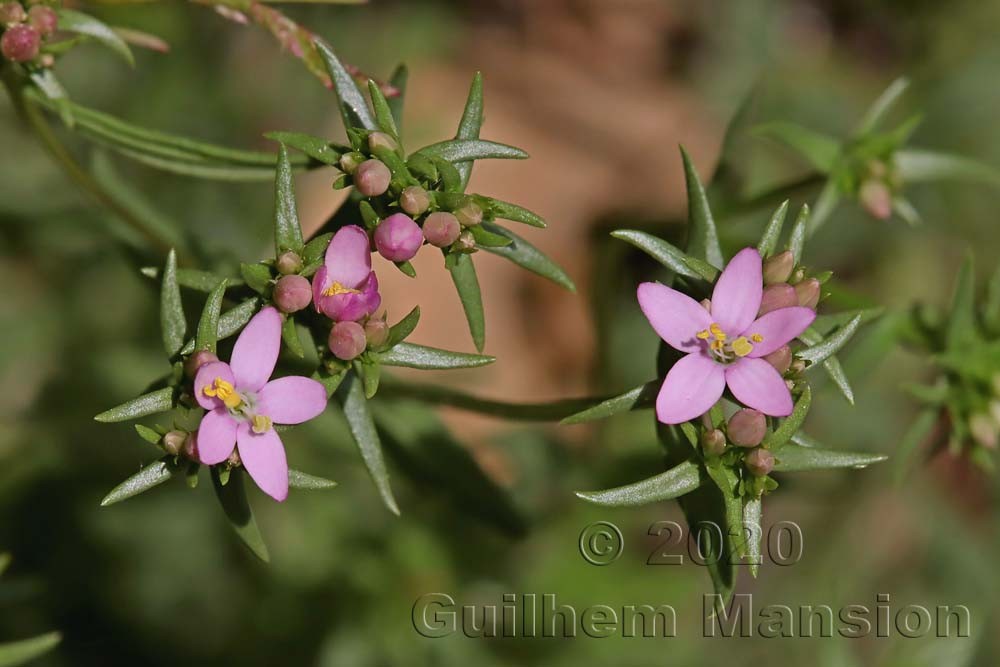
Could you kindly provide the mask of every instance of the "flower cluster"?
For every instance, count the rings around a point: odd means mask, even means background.
[[[42,53],[42,47],[57,30],[59,22],[58,15],[52,7],[34,2],[26,9],[23,4],[14,0],[9,0],[0,4],[0,54],[7,60],[18,63],[27,63],[37,61],[44,66],[52,66],[53,56]]]

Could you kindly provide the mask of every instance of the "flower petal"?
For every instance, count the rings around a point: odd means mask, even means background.
[[[797,337],[807,329],[816,317],[815,311],[809,308],[794,306],[779,309],[766,313],[751,324],[743,334],[748,337],[758,334],[763,337],[762,341],[754,344],[753,351],[747,356],[754,357],[761,357],[771,353]]]
[[[716,283],[711,300],[712,304],[712,318],[730,337],[739,335],[753,322],[760,308],[763,290],[762,277],[762,260],[756,248],[746,248],[734,256],[726,267]]]
[[[206,465],[213,465],[226,460],[232,452],[236,443],[238,422],[233,418],[225,408],[216,408],[206,413],[203,417],[197,431],[197,451],[199,460]]]
[[[712,322],[710,313],[692,298],[660,283],[645,282],[638,286],[637,296],[641,309],[653,328],[662,339],[677,350],[691,352],[701,349],[702,343],[696,336],[697,332],[708,329]]]
[[[230,364],[236,380],[236,386],[239,390],[256,392],[264,386],[274,369],[279,354],[282,322],[281,316],[275,308],[267,307],[258,312],[249,322],[239,336],[234,347]]]
[[[258,393],[257,412],[270,418],[273,422],[281,424],[299,424],[314,418],[323,412],[327,403],[327,395],[325,387],[319,381],[299,376],[288,376],[269,381]]]
[[[317,312],[322,312],[321,302],[324,298],[323,293],[329,286],[328,271],[325,265],[319,268],[314,275],[312,280],[313,292],[313,305]]]
[[[204,388],[213,384],[216,378],[220,379],[231,384],[235,383],[233,371],[228,363],[218,361],[205,364],[199,368],[194,381],[194,391],[196,400],[200,406],[209,411],[219,407],[223,407],[223,402],[217,398],[207,396],[204,392]]]
[[[237,432],[237,441],[240,457],[248,473],[261,490],[279,502],[284,501],[288,493],[288,468],[284,446],[276,431],[272,428],[261,434],[254,433],[249,422],[241,422]]]
[[[743,404],[771,416],[782,417],[789,416],[794,408],[790,392],[781,376],[773,366],[763,359],[753,358],[744,358],[725,368],[725,380],[732,394]]]
[[[373,313],[380,305],[381,299],[378,289],[378,282],[375,273],[371,272],[357,293],[347,293],[325,296],[319,296],[317,302],[322,313],[334,321],[357,321]]]
[[[709,357],[701,353],[691,353],[677,361],[668,373],[656,400],[656,411],[659,421],[666,424],[678,424],[695,418],[707,412],[721,397],[725,387],[725,372],[723,367]]]
[[[350,225],[342,228],[336,232],[327,249],[324,262],[328,272],[329,279],[349,288],[357,288],[367,277],[371,270],[371,245],[367,232],[358,225]]]

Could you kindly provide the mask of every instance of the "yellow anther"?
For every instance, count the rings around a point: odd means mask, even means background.
[[[325,296],[332,296],[342,294],[361,294],[360,290],[346,287],[340,283],[335,281],[333,284],[321,293]]]
[[[206,396],[217,398],[223,402],[227,408],[234,409],[241,405],[242,399],[231,383],[225,380],[220,377],[216,377],[211,385],[208,385],[203,388],[203,392]]]
[[[754,333],[753,335],[752,333],[751,340],[755,343],[759,343],[763,341],[764,337],[758,333]]]
[[[739,357],[745,357],[753,350],[753,346],[747,338],[740,336],[732,342],[731,346],[734,353]]]
[[[717,340],[722,341],[726,340],[727,337],[725,333],[718,324],[712,323],[709,329],[711,333]]]
[[[715,340],[710,343],[710,348],[714,351],[722,351],[724,347],[723,341],[719,340]]]
[[[698,332],[697,331],[696,337],[699,339],[703,340],[707,340],[710,336],[710,332],[707,330],[703,330]]]
[[[254,433],[263,434],[272,428],[272,420],[268,417],[264,415],[254,415],[252,419],[252,429]]]

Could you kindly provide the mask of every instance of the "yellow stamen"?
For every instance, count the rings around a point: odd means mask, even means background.
[[[751,339],[754,343],[758,343],[763,342],[764,338],[763,336],[758,333],[754,333],[753,335],[752,333]]]
[[[731,346],[734,353],[739,357],[745,357],[753,350],[753,346],[749,340],[742,336],[740,336],[732,342]]]
[[[360,294],[362,291],[355,289],[346,287],[340,283],[335,281],[332,285],[322,292],[322,295],[327,296],[333,296],[343,294]]]
[[[217,398],[223,402],[227,408],[234,409],[241,405],[242,399],[231,383],[225,380],[220,377],[216,377],[211,385],[208,385],[203,388],[203,392],[206,396]]]
[[[718,324],[712,323],[709,330],[716,339],[717,340],[722,341],[726,340],[727,337],[725,333]]]
[[[724,346],[723,341],[717,340],[710,343],[710,348],[715,351],[722,351]]]
[[[272,428],[272,421],[269,417],[262,415],[254,415],[252,419],[252,429],[254,433],[263,434]]]
[[[702,330],[696,334],[697,339],[706,340],[710,337],[710,332],[707,330]]]

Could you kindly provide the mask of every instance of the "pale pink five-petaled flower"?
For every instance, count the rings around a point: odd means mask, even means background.
[[[283,443],[274,429],[274,424],[298,424],[319,416],[327,404],[326,390],[321,383],[306,377],[292,376],[270,380],[280,350],[282,319],[276,308],[267,307],[253,317],[238,337],[228,364],[220,361],[207,363],[199,368],[194,381],[194,391],[197,402],[206,410],[196,434],[197,457],[203,464],[212,465],[225,461],[237,447],[243,465],[251,477],[264,492],[281,502],[288,494],[288,468]]]
[[[337,230],[326,251],[323,266],[319,268],[313,278],[313,301],[316,309],[334,321],[356,321],[375,313],[381,302],[376,275],[371,267],[371,245],[367,232],[359,226],[349,225]]]
[[[772,416],[781,417],[791,414],[793,407],[790,392],[779,372],[762,357],[776,350],[799,336],[814,320],[815,312],[809,308],[796,306],[777,309],[758,317],[763,292],[762,261],[756,249],[746,248],[735,255],[717,280],[708,310],[689,296],[657,283],[644,283],[639,286],[637,294],[641,309],[658,335],[672,347],[687,354],[675,363],[668,373],[657,398],[656,409],[658,420],[667,424],[679,424],[704,414],[720,399],[727,386],[735,398],[745,405]]]

